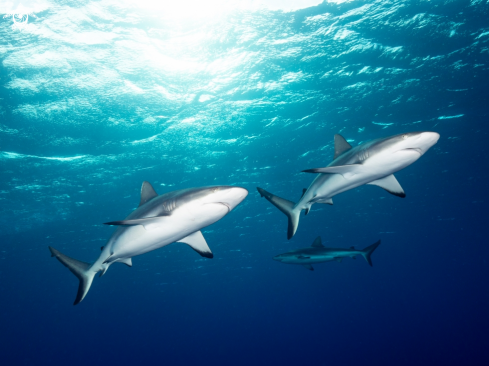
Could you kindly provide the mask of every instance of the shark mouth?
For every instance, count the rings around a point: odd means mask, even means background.
[[[217,202],[217,203],[222,205],[226,207],[227,207],[228,211],[228,214],[231,210],[231,208],[229,204],[224,202]]]
[[[407,149],[403,149],[399,151],[412,151],[418,153],[419,155],[423,155],[423,151],[419,148],[405,148]]]

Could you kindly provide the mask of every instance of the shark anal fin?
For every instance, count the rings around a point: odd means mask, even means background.
[[[318,248],[322,248],[325,246],[322,243],[321,238],[319,235],[314,241],[312,245],[310,246]]]
[[[139,207],[141,206],[153,198],[158,196],[154,189],[150,183],[146,181],[143,181],[141,189],[141,196],[140,200]]]
[[[313,269],[312,265],[308,264],[303,264],[303,266],[307,269],[311,271],[314,271],[314,267]]]
[[[361,164],[350,164],[352,165],[330,166],[331,167],[316,168],[304,170],[301,172],[312,173],[335,174],[341,174],[344,178],[348,179],[358,173],[359,168],[364,166]]]
[[[334,158],[335,160],[338,156],[351,149],[352,147],[346,140],[344,137],[338,134],[335,134],[334,138],[335,150]]]
[[[161,225],[165,222],[164,218],[170,215],[170,213],[164,213],[159,216],[139,219],[130,220],[126,220],[116,221],[104,223],[106,225],[110,225],[114,226],[125,225],[129,226],[140,225],[144,226],[144,228],[148,230]]]
[[[202,256],[208,258],[213,258],[213,254],[201,232],[202,231],[197,231],[177,241],[178,242],[184,243],[188,245],[198,253]]]
[[[383,178],[367,183],[367,184],[371,185],[375,185],[381,188],[394,195],[402,198],[406,197],[406,195],[399,183],[393,174],[392,174]]]

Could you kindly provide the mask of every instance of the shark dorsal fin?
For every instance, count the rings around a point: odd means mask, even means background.
[[[350,249],[355,250],[355,247],[353,246],[351,246]]]
[[[140,202],[138,207],[142,206],[144,204],[155,197],[158,196],[154,189],[150,183],[146,181],[144,181],[141,188],[141,197]]]
[[[312,247],[321,248],[325,247],[322,245],[321,238],[319,235],[314,241],[312,245]]]
[[[352,148],[352,146],[347,142],[345,138],[338,134],[335,134],[334,138],[335,150],[334,159],[335,159],[340,155],[346,151]]]
[[[307,188],[303,188],[303,189],[302,193],[301,198],[303,197],[307,190]]]

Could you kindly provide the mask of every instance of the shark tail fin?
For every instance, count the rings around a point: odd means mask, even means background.
[[[49,248],[52,257],[55,257],[75,275],[79,280],[79,285],[77,295],[73,305],[76,305],[82,301],[86,295],[92,283],[94,277],[97,271],[92,271],[89,269],[93,266],[88,263],[76,260],[65,255],[50,246]]]
[[[260,193],[261,197],[264,197],[275,206],[288,217],[288,225],[287,238],[290,239],[295,235],[299,222],[300,214],[301,210],[294,210],[295,203],[282,198],[272,194],[268,192],[261,188],[257,187],[258,192]]]
[[[375,243],[369,246],[362,250],[361,249],[361,253],[362,255],[369,264],[371,266],[373,266],[371,259],[371,255],[376,248],[380,245],[381,241],[380,240]]]

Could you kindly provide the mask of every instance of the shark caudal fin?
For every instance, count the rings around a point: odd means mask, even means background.
[[[360,251],[362,255],[369,264],[371,266],[372,266],[371,255],[376,248],[380,245],[381,241],[380,240],[375,243],[371,245]]]
[[[52,257],[55,257],[75,275],[79,280],[79,285],[77,295],[73,305],[76,305],[82,301],[86,295],[92,283],[94,277],[97,272],[95,271],[89,271],[92,265],[88,263],[76,260],[65,255],[50,246],[49,248]]]
[[[261,197],[265,197],[269,201],[288,217],[288,225],[287,238],[290,239],[295,235],[299,223],[299,219],[301,210],[294,210],[295,203],[291,201],[286,200],[270,193],[261,188],[257,187],[258,192],[260,193]]]

